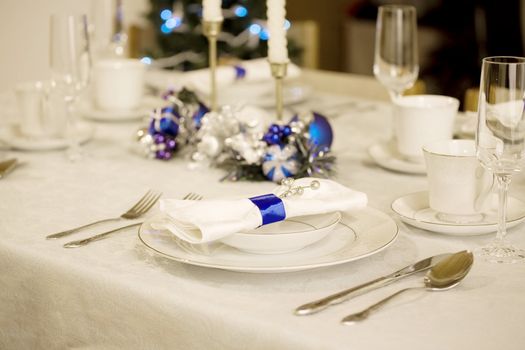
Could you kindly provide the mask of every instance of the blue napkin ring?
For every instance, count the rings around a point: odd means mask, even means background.
[[[262,225],[270,224],[276,222],[285,220],[286,214],[284,204],[280,198],[273,194],[267,194],[249,198],[250,201],[257,206],[261,214],[262,220]]]

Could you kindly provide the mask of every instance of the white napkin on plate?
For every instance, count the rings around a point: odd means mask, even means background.
[[[262,218],[259,209],[247,198],[240,199],[215,199],[196,201],[169,199],[160,200],[160,208],[163,214],[163,218],[151,224],[154,229],[167,229],[181,239],[190,243],[205,243],[219,240],[231,234],[248,231],[259,227],[262,223]],[[295,181],[293,186],[307,186],[314,180],[320,181],[320,186],[318,190],[305,189],[303,194],[282,198],[287,218],[341,211],[364,208],[367,204],[367,194],[353,190],[331,180],[323,179],[303,178]],[[279,186],[272,193],[278,196],[285,191],[285,187]]]
[[[234,65],[217,66],[216,77],[217,88],[227,87],[237,82],[253,82],[271,81],[272,77],[270,65],[266,58],[260,59],[246,60]],[[185,72],[180,78],[179,84],[186,86],[191,89],[199,91],[207,95],[210,93],[210,73],[208,68]],[[293,63],[289,63],[287,69],[287,74],[286,78],[292,79],[300,76],[300,68]],[[242,67],[245,71],[244,77],[237,77],[235,66]]]

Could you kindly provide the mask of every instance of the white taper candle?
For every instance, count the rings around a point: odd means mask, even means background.
[[[268,57],[270,62],[279,63],[283,63],[288,61],[287,43],[285,25],[285,16],[286,12],[285,7],[285,0],[267,0],[267,7],[268,29],[269,34],[268,49]]]
[[[223,19],[222,15],[221,4],[221,0],[203,0],[203,19],[206,21],[220,21]]]

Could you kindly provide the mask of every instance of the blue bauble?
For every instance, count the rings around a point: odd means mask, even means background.
[[[278,145],[273,145],[269,147],[267,152],[264,156],[262,164],[262,170],[265,176],[270,180],[279,183],[283,178],[292,177],[297,174],[300,168],[300,165],[297,159],[297,150],[295,146],[289,145],[282,147]]]
[[[331,125],[326,117],[316,112],[312,112],[313,118],[311,122],[308,127],[308,132],[310,136],[310,139],[313,144],[321,148],[330,148],[333,141],[333,133]],[[292,121],[298,121],[299,119],[297,115],[293,117]]]
[[[162,117],[159,119],[152,119],[150,125],[149,132],[150,134],[161,133],[166,134],[172,136],[177,136],[179,128],[178,124],[173,117]]]
[[[198,108],[196,112],[194,113],[193,118],[194,123],[196,128],[199,129],[200,129],[202,122],[202,117],[207,113],[210,111],[209,108],[202,103],[200,102],[198,102]]]

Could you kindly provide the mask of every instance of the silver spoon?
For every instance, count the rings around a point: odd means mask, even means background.
[[[468,273],[473,263],[474,258],[472,253],[467,251],[463,251],[452,255],[434,266],[433,268],[428,271],[424,278],[424,287],[415,287],[403,289],[381,300],[358,313],[351,314],[340,320],[344,324],[352,324],[364,320],[369,316],[371,312],[379,308],[395,297],[409,290],[422,289],[429,291],[438,291],[447,290],[452,288],[459,284]]]

